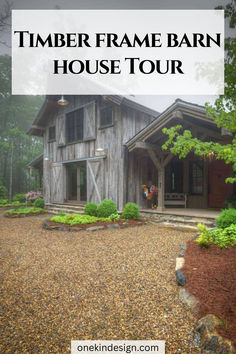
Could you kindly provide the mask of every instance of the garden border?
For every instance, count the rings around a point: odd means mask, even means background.
[[[232,343],[229,339],[223,337],[216,332],[216,327],[220,325],[221,323],[220,319],[214,315],[210,314],[200,318],[195,329],[196,333],[200,338],[199,342],[202,352],[208,351],[216,353],[230,353],[234,354],[236,351]],[[184,274],[181,270],[185,262],[184,257],[185,253],[187,249],[187,242],[181,245],[179,254],[176,260],[176,269],[175,267],[176,281],[177,285],[182,286],[186,285],[187,280]],[[197,309],[198,299],[187,291],[186,289],[182,288],[179,291],[179,297],[182,302],[189,307],[196,311]],[[197,238],[196,235],[193,240]]]
[[[86,228],[82,228],[78,226],[79,227],[72,226],[74,227],[61,225],[58,222],[58,225],[50,225],[50,219],[47,219],[43,221],[43,223],[42,227],[47,230],[66,231],[72,232],[83,231],[93,231],[106,230],[121,229],[120,225],[117,223],[110,223],[104,226],[91,226],[94,224],[86,224],[89,226]],[[141,226],[149,224],[149,222],[145,222],[141,221],[140,222],[136,222],[138,223],[134,225],[127,223],[129,222],[125,222],[122,224],[122,228],[126,228],[130,227]]]

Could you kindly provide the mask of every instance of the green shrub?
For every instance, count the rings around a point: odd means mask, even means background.
[[[201,232],[201,233],[196,240],[197,243],[202,247],[208,247],[212,244],[214,244],[220,247],[220,248],[231,247],[236,246],[236,224],[232,224],[229,226],[225,228],[219,228],[212,230],[208,231],[205,225],[199,224],[198,223],[198,228]]]
[[[222,211],[220,215],[216,220],[216,223],[219,228],[224,228],[228,227],[232,224],[236,224],[236,209],[226,209]]]
[[[214,237],[214,244],[218,245],[221,248],[227,247],[231,247],[236,246],[236,224],[231,224],[231,225],[223,229],[217,229],[213,231]]]
[[[43,213],[41,212],[46,213],[47,211],[45,209],[32,207],[26,207],[28,208],[11,209],[5,212],[5,214],[14,215],[18,215],[22,214],[23,215],[34,214]]]
[[[110,220],[113,221],[119,221],[120,219],[120,215],[116,213],[117,214],[111,214],[109,217]]]
[[[75,225],[84,224],[88,224],[95,223],[101,221],[109,222],[111,220],[108,218],[101,218],[93,216],[77,214],[68,214],[66,215],[60,215],[52,217],[51,220],[52,221],[63,224],[67,224],[71,226]]]
[[[96,204],[92,202],[88,203],[87,203],[84,208],[84,214],[87,215],[93,216],[97,216],[97,204]]]
[[[212,232],[208,231],[205,225],[199,223],[198,226],[197,224],[198,229],[201,233],[196,240],[200,247],[204,247],[206,248],[210,246],[213,242],[213,236]]]
[[[7,189],[4,185],[0,185],[0,198],[3,199],[7,198],[8,197],[8,193]]]
[[[116,203],[112,200],[105,199],[98,205],[97,209],[97,213],[98,217],[108,217],[113,214],[117,214],[117,208]]]
[[[4,205],[8,204],[8,199],[0,199],[0,206],[4,206]]]
[[[24,203],[26,200],[26,198],[24,193],[18,193],[16,194],[15,194],[13,198],[13,202],[17,202],[17,201],[21,203]]]
[[[139,208],[137,204],[129,202],[129,203],[126,204],[122,213],[122,217],[125,219],[138,219],[140,216]]]
[[[35,208],[44,208],[45,205],[44,200],[43,198],[40,198],[35,200],[33,205],[34,205]]]

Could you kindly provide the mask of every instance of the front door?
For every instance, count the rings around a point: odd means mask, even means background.
[[[226,184],[225,179],[231,175],[232,170],[230,165],[226,165],[223,160],[215,160],[217,161],[213,161],[209,164],[209,168],[208,181],[209,182],[208,189],[208,207],[222,208],[225,200],[226,200],[230,193],[230,183]]]
[[[87,194],[86,175],[86,162],[81,162],[79,163],[72,163],[67,166],[67,198],[69,201],[82,202],[86,202],[87,198]]]

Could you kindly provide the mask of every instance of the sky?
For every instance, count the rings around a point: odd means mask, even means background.
[[[144,0],[10,0],[13,9],[77,9],[154,9],[213,9],[219,5],[224,5],[230,1],[220,0]],[[161,112],[171,104],[178,98],[187,101],[198,104],[203,105],[207,102],[213,103],[217,96],[187,95],[174,96],[166,95],[149,95],[145,96],[141,95],[139,96],[135,96],[129,97],[133,100],[154,109],[159,112]],[[0,50],[1,54],[5,53],[10,54],[10,49],[1,45]],[[8,33],[1,37],[10,44],[10,28]],[[226,37],[231,34],[226,21],[225,30]],[[3,4],[5,0],[0,0],[0,9]]]

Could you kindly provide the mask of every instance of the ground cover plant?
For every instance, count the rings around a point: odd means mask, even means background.
[[[58,215],[51,218],[50,220],[55,222],[57,223],[71,225],[69,226],[79,225],[90,224],[98,222],[110,222],[112,221],[111,218],[107,217],[108,218],[102,217],[97,217],[88,215],[78,214],[69,214],[65,215]]]
[[[216,223],[218,228],[211,230],[207,230],[206,226],[198,223],[198,228],[201,233],[196,240],[200,247],[208,247],[211,245],[216,245],[221,248],[230,247],[236,246],[236,209],[226,209],[221,212],[220,216],[216,219]]]
[[[0,208],[7,207],[13,207],[28,206],[33,204],[30,202],[22,202],[24,203],[17,201],[10,203],[9,204],[8,200],[1,199],[0,202]]]
[[[28,215],[32,215],[45,213],[48,211],[42,208],[31,207],[27,207],[25,208],[11,209],[5,212],[5,215],[8,216],[19,216],[23,215],[27,216]]]

